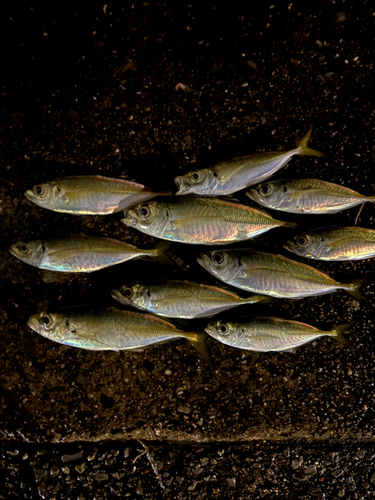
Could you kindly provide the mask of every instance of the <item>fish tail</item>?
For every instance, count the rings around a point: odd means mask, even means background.
[[[170,262],[169,258],[166,254],[167,250],[171,247],[171,243],[167,242],[162,242],[155,247],[147,252],[147,256],[151,257],[155,257],[162,261],[166,261]]]
[[[363,302],[367,302],[366,298],[362,293],[360,289],[365,285],[369,283],[374,282],[375,278],[374,276],[370,276],[372,277],[366,277],[351,281],[348,285],[347,290],[356,300]]]
[[[207,345],[207,340],[208,336],[205,332],[197,331],[193,333],[190,338],[189,336],[189,340],[193,346],[205,360],[212,369],[213,365],[211,354]]]
[[[319,151],[312,149],[308,147],[308,143],[310,139],[312,130],[311,128],[304,137],[299,141],[298,141],[296,150],[297,150],[300,155],[316,156],[320,157],[325,156],[324,154]]]
[[[174,193],[170,190],[168,191],[164,191],[158,192],[156,196],[166,196],[166,197],[174,195],[172,194]]]
[[[251,304],[256,303],[271,303],[275,301],[276,300],[272,297],[264,295],[257,295],[257,294],[247,299],[243,299],[245,303]]]
[[[349,347],[352,349],[356,349],[355,347],[343,334],[351,328],[351,327],[357,322],[353,321],[352,322],[345,324],[340,325],[336,325],[332,328],[331,332],[333,337],[337,338],[337,339],[340,343]]]
[[[295,228],[299,226],[299,224],[294,222],[286,221],[282,221],[282,226],[285,227]]]

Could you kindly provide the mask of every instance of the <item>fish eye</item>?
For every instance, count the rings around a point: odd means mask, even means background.
[[[214,264],[215,264],[219,265],[223,263],[225,259],[224,254],[217,252],[215,253],[214,253],[212,257]]]
[[[220,334],[225,335],[227,335],[229,333],[229,329],[228,325],[224,323],[220,323],[218,326],[218,330]]]
[[[131,287],[127,287],[123,289],[122,293],[125,297],[130,298],[132,297],[133,293],[133,291]]]
[[[296,238],[296,242],[299,246],[303,247],[307,245],[308,243],[308,238],[305,236],[299,236]]]
[[[45,189],[43,185],[38,185],[33,187],[33,193],[37,196],[41,196],[45,195]]]
[[[18,247],[21,252],[26,253],[28,251],[29,247],[26,243],[22,242],[21,242]]]
[[[260,187],[260,192],[261,194],[266,195],[270,194],[271,190],[269,185],[265,184]]]
[[[198,181],[200,178],[200,173],[196,171],[192,173],[191,176],[193,180]]]
[[[139,213],[142,218],[145,219],[149,217],[151,212],[149,206],[147,205],[142,205],[139,210]]]
[[[41,318],[41,322],[46,326],[47,326],[47,327],[51,325],[52,321],[51,317],[47,314],[43,314]]]

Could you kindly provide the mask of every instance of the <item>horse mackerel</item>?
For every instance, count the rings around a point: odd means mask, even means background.
[[[210,357],[206,344],[207,335],[203,332],[185,332],[177,328],[174,324],[155,316],[138,312],[119,310],[115,308],[77,311],[70,313],[63,312],[57,313],[45,311],[41,311],[30,317],[28,324],[30,328],[46,338],[62,344],[89,350],[118,350],[138,351],[159,344],[179,339],[187,339],[209,363]]]
[[[297,262],[280,255],[252,250],[216,250],[204,253],[197,260],[204,268],[214,276],[228,284],[251,292],[263,294],[278,298],[300,298],[326,294],[340,289],[344,289],[358,300],[363,300],[364,298],[360,291],[361,286],[373,279],[373,277],[367,277],[347,283],[340,283],[321,271],[305,264]]]
[[[187,319],[209,317],[242,304],[250,304],[264,302],[269,302],[273,300],[263,295],[252,295],[247,298],[242,298],[230,291],[214,286],[184,281],[174,280],[160,280],[150,283],[133,283],[116,288],[112,290],[112,297],[125,305],[129,305],[166,317],[183,318]]]
[[[237,158],[217,164],[212,167],[199,170],[192,171],[184,175],[175,178],[175,183],[178,188],[176,195],[180,195],[193,194],[201,196],[223,196],[228,195],[263,181],[269,178],[289,162],[292,157],[296,155],[325,156],[324,154],[308,147],[308,143],[311,135],[311,129],[297,144],[297,147],[289,151],[280,151],[259,153],[247,156]]]
[[[329,330],[320,330],[313,326],[297,321],[289,320],[273,317],[263,317],[253,316],[242,322],[222,321],[211,322],[205,329],[207,333],[217,340],[229,346],[258,352],[283,351],[293,349],[323,336],[328,336],[334,338],[343,344],[351,346],[351,343],[343,337],[343,333],[352,326],[354,322],[342,325],[335,326]]]

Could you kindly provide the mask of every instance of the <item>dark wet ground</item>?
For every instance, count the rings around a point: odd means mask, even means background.
[[[175,175],[240,155],[293,147],[297,139],[313,126],[311,146],[326,153],[326,158],[295,157],[278,177],[315,177],[345,185],[365,194],[374,193],[374,111],[373,46],[374,10],[370,2],[288,3],[243,2],[225,6],[133,3],[114,2],[109,4],[93,3],[89,8],[68,1],[61,8],[46,2],[31,3],[29,8],[12,1],[2,2],[1,39],[0,209],[2,214],[0,381],[2,497],[9,498],[109,498],[113,497],[178,498],[372,498],[374,494],[374,302],[375,284],[365,287],[366,303],[358,303],[344,292],[298,301],[278,301],[261,311],[324,326],[355,321],[348,337],[358,350],[351,350],[330,339],[320,339],[291,353],[255,355],[209,341],[215,366],[211,370],[188,344],[158,346],[143,353],[95,353],[58,345],[33,333],[25,323],[46,299],[51,309],[73,304],[115,304],[108,293],[113,286],[152,275],[216,283],[195,261],[202,248],[175,244],[169,251],[171,262],[135,261],[89,275],[56,274],[31,267],[10,256],[7,246],[19,240],[79,233],[109,235],[140,246],[152,246],[157,242],[121,224],[121,214],[107,217],[78,217],[50,212],[34,206],[24,198],[23,192],[35,183],[70,174],[99,174],[135,180],[157,189],[173,189]],[[316,264],[340,281],[362,277],[375,271],[372,260],[355,263]],[[359,208],[330,217],[292,218],[305,227],[318,227],[327,223],[354,224]],[[255,246],[277,251],[291,232],[276,230],[257,240]],[[357,219],[360,226],[374,227],[374,207],[368,202]],[[198,328],[205,323],[183,321],[180,326]],[[241,314],[252,313],[252,306],[243,306]],[[189,87],[185,91],[174,89],[179,82]],[[239,200],[250,202],[242,193]]]

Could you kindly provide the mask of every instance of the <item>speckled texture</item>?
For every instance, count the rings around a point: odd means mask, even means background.
[[[298,301],[279,301],[262,310],[323,327],[329,324],[356,321],[349,338],[358,349],[352,351],[330,339],[320,339],[293,353],[256,355],[235,350],[210,340],[215,367],[212,371],[187,343],[155,347],[142,354],[94,353],[57,345],[27,329],[26,321],[46,299],[52,307],[76,304],[116,305],[109,294],[112,287],[147,276],[215,282],[195,261],[201,250],[177,244],[168,252],[172,260],[157,265],[150,260],[127,263],[87,276],[60,275],[30,267],[10,256],[6,248],[19,239],[64,236],[71,233],[104,234],[143,247],[152,247],[156,241],[122,225],[118,216],[75,217],[40,209],[26,200],[22,193],[37,183],[65,175],[96,174],[127,178],[161,190],[174,189],[173,179],[177,175],[236,156],[291,147],[313,126],[311,147],[327,153],[325,158],[294,157],[282,173],[282,177],[319,177],[371,195],[375,189],[374,165],[373,32],[374,9],[369,2],[286,4],[281,8],[261,1],[216,7],[171,2],[166,5],[110,3],[104,14],[102,3],[85,7],[69,1],[62,8],[46,2],[32,4],[31,8],[10,1],[2,6],[1,93],[0,182],[1,240],[0,437],[8,442],[53,443],[115,439],[172,440],[191,444],[226,440],[234,443],[264,440],[287,442],[298,438],[306,443],[334,439],[340,443],[374,441],[374,284],[365,288],[369,304],[359,304],[344,292]],[[374,271],[374,260],[354,263],[314,263],[337,279],[357,278]],[[281,251],[281,242],[295,232],[278,229],[253,243],[258,247]],[[325,216],[304,218],[292,217],[303,229],[327,225]],[[374,206],[365,204],[357,225],[374,227]],[[330,217],[330,223],[354,224],[358,208]],[[290,491],[300,492],[297,478],[289,482]],[[199,327],[202,323],[184,321],[181,327]],[[250,202],[241,192],[237,198],[245,204]],[[243,306],[240,314],[252,311],[251,306]]]
[[[0,450],[0,465],[6,472],[0,479],[0,487],[7,483],[9,496],[0,498],[26,498],[31,500],[43,498],[53,498],[60,500],[71,498],[80,500],[114,498],[188,499],[217,498],[246,500],[250,499],[289,498],[304,500],[347,499],[370,499],[374,497],[375,474],[373,465],[375,457],[374,449],[365,445],[340,446],[336,443],[328,443],[322,448],[318,443],[308,446],[297,443],[290,443],[285,446],[260,444],[235,445],[223,443],[200,446],[169,444],[149,444],[140,441],[121,443],[116,442],[96,444],[81,443],[69,446],[59,445],[52,449],[47,446],[15,446]]]

